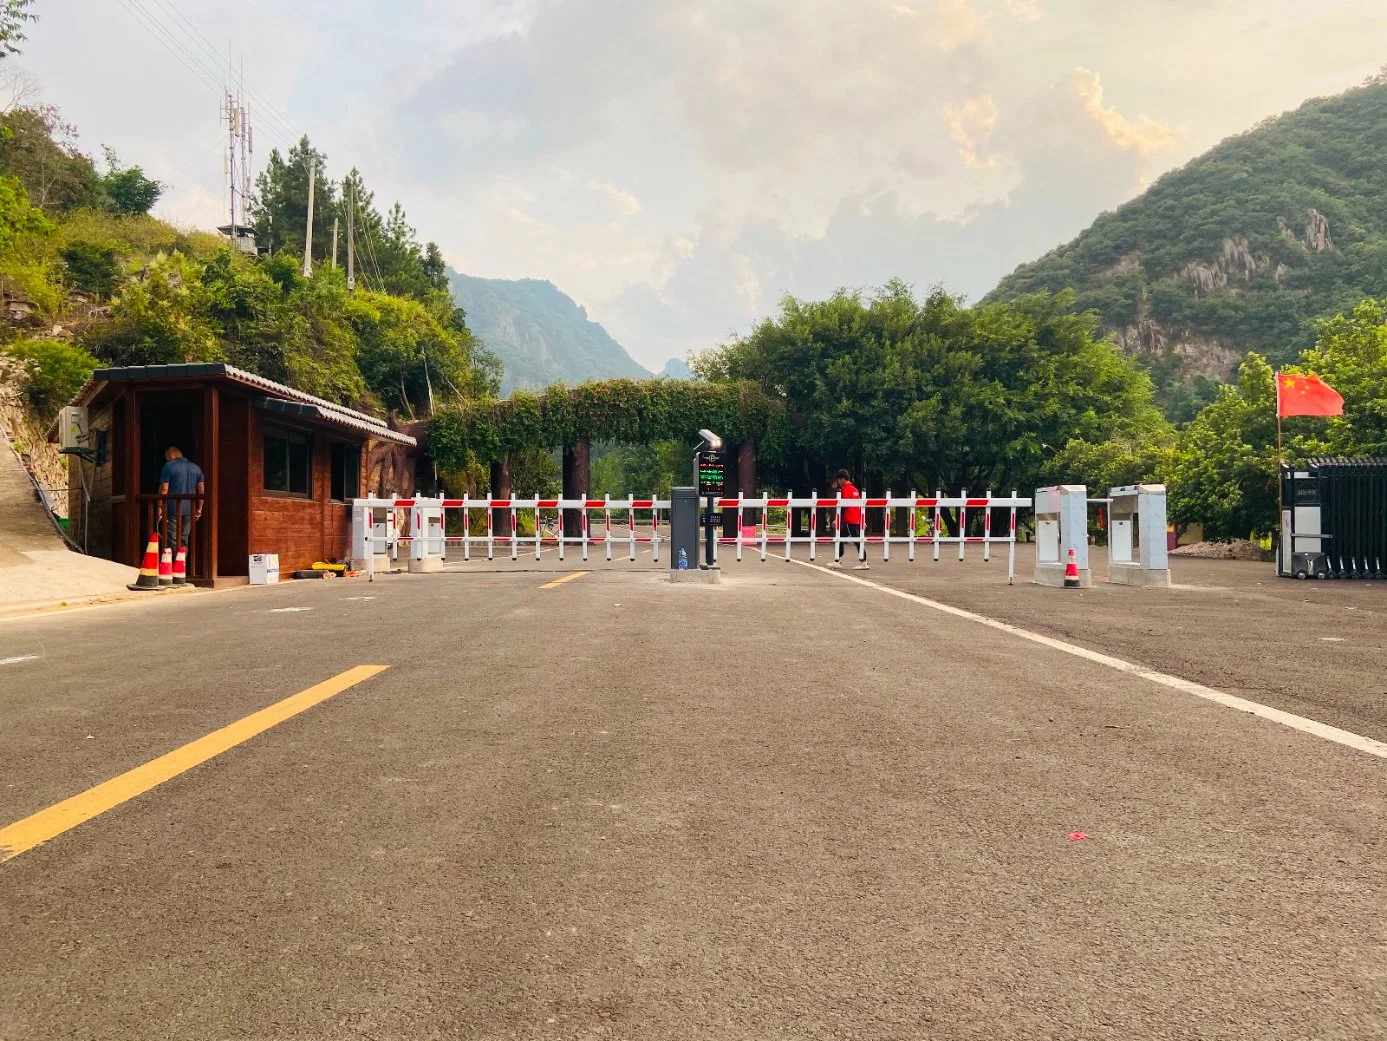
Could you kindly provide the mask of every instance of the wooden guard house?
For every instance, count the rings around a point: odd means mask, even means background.
[[[247,581],[250,554],[278,553],[282,574],[307,568],[315,562],[350,558],[351,499],[364,496],[373,454],[407,452],[416,446],[415,438],[370,415],[338,405],[222,363],[199,363],[97,369],[72,403],[86,409],[90,452],[70,457],[69,504],[73,539],[93,554],[137,567],[158,517],[158,482],[166,448],[176,446],[204,471],[206,492],[201,519],[190,527],[187,568],[189,580],[206,586]],[[181,512],[173,503],[164,503],[168,517]]]

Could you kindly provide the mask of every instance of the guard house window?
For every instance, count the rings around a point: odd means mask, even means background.
[[[331,496],[333,500],[343,502],[357,498],[359,494],[359,474],[361,450],[359,445],[335,441],[332,445],[331,472],[332,476]]]
[[[263,486],[265,491],[304,497],[312,497],[311,480],[312,436],[299,432],[272,428],[265,431],[263,443]]]

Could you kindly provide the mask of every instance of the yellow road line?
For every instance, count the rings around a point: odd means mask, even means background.
[[[540,590],[547,590],[584,577],[591,573],[587,571],[576,571],[541,586]]]
[[[258,711],[168,753],[10,825],[0,829],[0,862],[4,862],[89,820],[252,738],[278,724],[385,670],[386,665],[361,665]]]

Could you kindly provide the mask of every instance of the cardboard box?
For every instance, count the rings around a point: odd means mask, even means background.
[[[279,562],[277,554],[252,554],[249,558],[249,580],[251,585],[277,584],[279,580]]]

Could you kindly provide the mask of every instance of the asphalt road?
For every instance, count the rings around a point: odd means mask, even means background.
[[[165,599],[0,624],[0,828],[362,663],[390,668],[0,866],[0,1039],[604,1038],[1283,1039],[1387,1037],[1387,761],[802,566],[743,564],[718,587],[672,586],[650,567],[590,562],[593,574],[548,588],[559,565],[397,576]],[[956,562],[954,573],[875,566],[864,578],[904,586],[1186,676],[1350,722],[1381,720],[1364,682],[1382,635],[1378,602],[1316,601],[1224,582],[1219,592],[1041,591]],[[1221,652],[1218,632],[1260,626],[1263,614],[1307,634],[1298,645],[1330,693],[1276,692],[1257,651]]]

